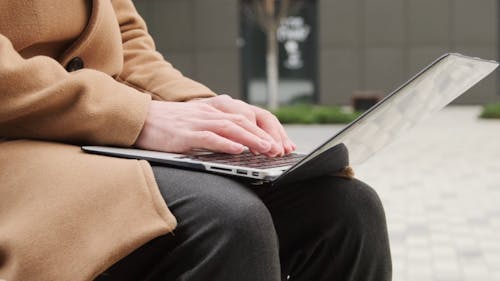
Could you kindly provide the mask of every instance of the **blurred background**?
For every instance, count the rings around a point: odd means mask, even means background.
[[[134,0],[136,6],[145,19],[161,53],[186,75],[207,85],[215,91],[271,108],[268,92],[277,90],[280,110],[294,104],[317,104],[313,107],[302,107],[276,112],[282,123],[307,123],[286,125],[287,131],[303,153],[311,150],[342,129],[344,125],[320,125],[316,123],[346,123],[357,116],[356,111],[341,114],[334,109],[338,107],[363,110],[393,90],[443,53],[454,52],[495,60],[499,58],[499,26],[500,6],[497,0],[305,0],[301,1],[239,0]],[[500,74],[498,70],[443,110],[424,123],[398,139],[364,164],[354,167],[357,177],[375,187],[385,206],[392,250],[395,281],[500,281],[500,118]],[[279,81],[275,88],[267,83],[269,77]],[[290,3],[286,13],[280,11],[284,2]],[[275,17],[266,17],[266,9],[274,11]],[[265,6],[265,2],[276,2],[274,8]],[[319,116],[304,118],[312,112]]]
[[[313,0],[291,1],[291,5],[300,2],[299,9],[289,9],[288,15],[278,26],[280,85],[280,104],[308,100],[321,104],[350,104],[353,94],[358,91],[373,91],[386,94],[405,81],[423,67],[445,52],[458,52],[487,59],[497,59],[499,55],[498,28],[499,7],[497,0]],[[135,0],[136,6],[146,20],[160,52],[179,69],[189,76],[204,83],[217,92],[224,93],[256,103],[265,103],[265,69],[266,35],[250,11],[254,1],[238,0]],[[455,102],[461,104],[481,104],[500,100],[498,88],[499,73],[486,80]]]

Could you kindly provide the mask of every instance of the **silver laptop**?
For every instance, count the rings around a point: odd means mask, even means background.
[[[334,157],[331,151],[338,147],[343,148],[348,154],[350,164],[358,164],[363,162],[373,155],[379,150],[394,140],[402,133],[441,109],[488,75],[498,66],[498,62],[469,57],[459,54],[445,54],[437,59],[424,69],[367,111],[309,154],[293,153],[283,157],[271,158],[261,155],[257,156],[248,152],[238,155],[234,155],[206,152],[197,152],[187,155],[123,148],[96,146],[82,146],[85,152],[127,158],[143,159],[153,162],[177,167],[204,171],[253,179],[255,184],[273,183],[295,174],[294,171],[303,169],[307,175],[317,167],[333,164],[329,162],[322,165],[321,161],[327,161],[327,157]]]

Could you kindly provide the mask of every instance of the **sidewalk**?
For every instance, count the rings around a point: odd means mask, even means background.
[[[373,186],[378,192],[386,209],[393,256],[394,272],[394,281],[500,281],[500,120],[488,121],[478,119],[479,107],[449,107],[401,137],[364,164],[354,167],[358,177]],[[302,151],[309,151],[332,135],[344,126],[287,126],[287,130]]]

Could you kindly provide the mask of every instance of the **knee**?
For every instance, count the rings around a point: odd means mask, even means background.
[[[381,201],[378,195],[374,189],[365,183],[356,179],[353,179],[348,182],[344,188],[345,198],[346,204],[342,204],[345,208],[344,212],[350,220],[352,224],[358,228],[363,228],[374,229],[379,228],[386,229],[386,221],[384,209]]]
[[[353,228],[360,231],[365,234],[373,235],[377,233],[385,235],[387,231],[385,212],[381,201],[378,195],[374,189],[365,183],[356,179],[351,179],[345,188],[345,198],[347,202],[345,211],[350,223]]]
[[[260,199],[254,196],[244,198],[239,198],[239,201],[220,209],[222,218],[221,223],[221,227],[234,236],[244,236],[245,239],[264,240],[271,238],[276,234],[270,212]]]
[[[210,195],[204,199],[204,210],[201,210],[209,223],[209,228],[217,238],[222,238],[231,245],[232,241],[236,243],[238,247],[243,247],[246,245],[250,245],[266,247],[277,247],[277,240],[276,233],[271,215],[269,211],[262,201],[254,194],[247,190],[235,192],[229,192],[221,196],[215,196]]]
[[[203,231],[206,235],[202,235],[210,241],[212,250],[210,255],[217,260],[224,260],[238,265],[243,262],[248,265],[257,267],[262,264],[271,265],[276,264],[279,259],[279,245],[276,231],[269,211],[259,198],[250,192],[247,192],[235,194],[227,194],[215,200],[208,200],[204,212],[208,217],[206,227]]]
[[[384,209],[381,201],[375,190],[366,184],[356,179],[352,179],[346,183],[341,192],[345,203],[340,205],[338,210],[344,214],[346,219],[342,225],[346,247],[352,249],[351,253],[362,257],[359,263],[372,268],[373,273],[380,276],[386,276],[380,279],[383,280],[390,279],[391,269],[391,258],[389,240]]]
[[[324,181],[320,190],[324,191],[325,204],[329,205],[329,212],[322,212],[323,220],[340,222],[343,228],[347,230],[352,235],[364,237],[369,237],[372,239],[386,239],[387,233],[386,217],[382,203],[378,195],[374,189],[363,182],[355,179],[331,178]],[[339,227],[337,225],[332,227]]]

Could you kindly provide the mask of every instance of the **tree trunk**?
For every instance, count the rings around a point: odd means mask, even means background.
[[[268,25],[267,34],[267,48],[266,63],[267,85],[267,93],[268,98],[267,100],[269,110],[276,110],[279,105],[279,96],[278,92],[279,80],[278,55],[279,47],[276,34],[277,32],[277,24],[273,23]]]

